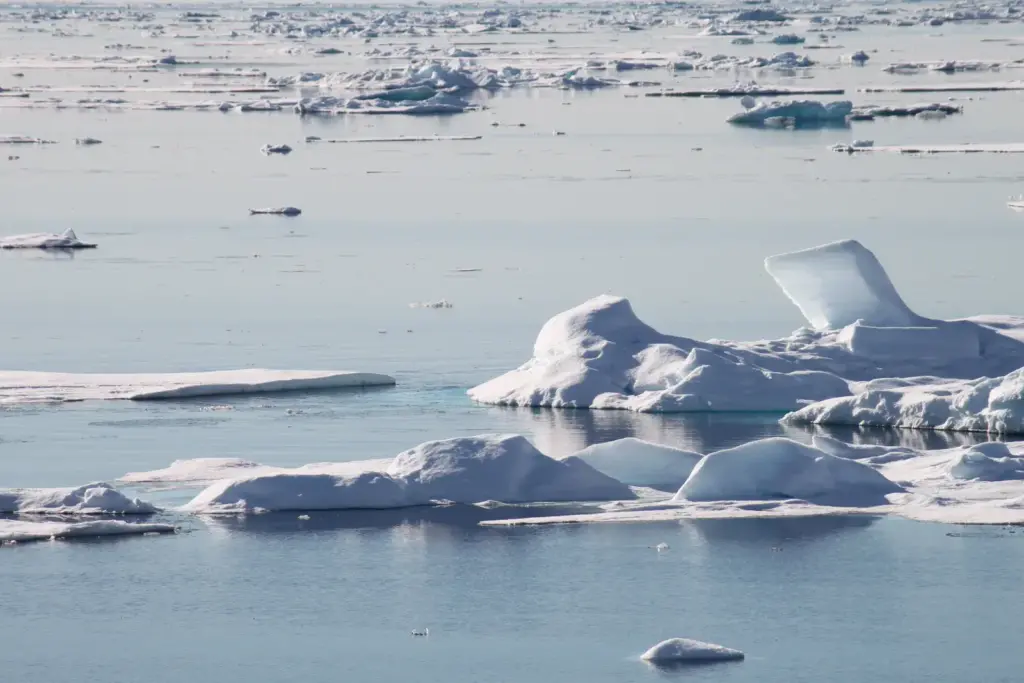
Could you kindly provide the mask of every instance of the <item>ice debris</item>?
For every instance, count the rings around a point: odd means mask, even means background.
[[[293,151],[289,145],[285,144],[276,145],[266,144],[260,150],[262,154],[269,156],[274,154],[287,155]]]
[[[641,659],[655,665],[695,662],[728,661],[743,660],[744,652],[715,644],[684,638],[673,638],[661,642],[649,649],[642,655]]]
[[[301,209],[294,207],[277,207],[273,208],[265,208],[249,209],[250,215],[278,215],[290,217],[298,216],[302,213]]]
[[[86,243],[79,240],[73,229],[69,228],[60,234],[48,233],[34,233],[4,237],[0,237],[0,249],[37,249],[50,250],[91,249],[96,247],[96,243]]]

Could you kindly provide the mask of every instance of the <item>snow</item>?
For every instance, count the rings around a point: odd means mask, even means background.
[[[94,248],[98,245],[81,242],[73,230],[69,228],[60,234],[50,233],[33,233],[0,238],[0,249],[85,249]]]
[[[814,403],[787,415],[781,420],[785,424],[827,424],[1012,434],[1024,433],[1024,367],[1004,376],[961,381],[937,380],[908,381],[907,386],[900,386],[899,381],[868,383],[865,390],[852,396],[836,398]]]
[[[80,522],[32,521],[0,519],[0,543],[22,542],[55,539],[88,538],[111,536],[175,533],[174,525],[159,523],[140,523],[117,520],[97,520]]]
[[[828,123],[843,123],[853,110],[851,101],[840,101],[825,103],[815,100],[793,100],[791,101],[782,101],[760,102],[754,107],[733,115],[727,121],[733,124],[762,126],[770,119],[792,119],[795,125],[810,125]]]
[[[696,501],[797,499],[860,506],[885,503],[885,495],[903,490],[874,469],[857,461],[836,457],[816,448],[783,438],[769,438],[709,454],[700,461],[674,497],[673,501]]]
[[[684,638],[673,638],[661,642],[649,649],[641,656],[642,660],[655,664],[667,664],[687,662],[699,662],[741,660],[745,657],[743,652],[715,644]]]
[[[786,254],[770,257],[765,260],[765,268],[812,326],[821,329],[837,329],[858,322],[866,325],[887,326],[912,326],[922,320],[905,305],[876,256],[857,241],[847,240]]]
[[[307,467],[221,480],[209,486],[183,507],[184,511],[206,514],[232,514],[256,512],[394,508],[427,505],[440,501],[469,504],[485,501],[516,503],[633,499],[635,495],[628,486],[599,472],[580,459],[554,460],[539,451],[521,435],[482,435],[427,442],[401,453],[379,472],[365,469],[366,463],[338,463],[351,471],[344,472],[327,463]],[[351,472],[352,467],[365,468],[357,473]]]
[[[604,294],[552,317],[538,333],[531,359],[516,369],[470,389],[469,396],[480,403],[526,407],[614,409],[647,412],[794,411],[812,403],[854,395],[870,389],[891,389],[891,384],[864,384],[880,378],[934,376],[957,379],[1005,374],[1024,365],[1024,345],[1019,338],[1024,321],[1009,317],[989,316],[957,321],[932,320],[913,313],[900,297],[874,254],[855,241],[843,241],[766,259],[766,269],[815,329],[801,328],[785,339],[753,342],[701,341],[662,334],[640,321],[626,299]]]
[[[630,486],[645,487],[675,492],[687,478],[694,467],[703,458],[701,454],[629,437],[613,441],[595,444],[572,455],[595,469]]]
[[[129,498],[106,483],[94,483],[74,488],[12,489],[0,490],[0,514],[40,514],[85,515],[110,514],[141,515],[156,513],[157,508],[136,498]]]
[[[114,374],[90,374],[14,371],[0,371],[0,404],[122,399],[135,400],[180,399],[199,397],[305,391],[332,390],[394,385],[396,380],[386,375],[355,372],[245,369],[238,370],[181,373]]]

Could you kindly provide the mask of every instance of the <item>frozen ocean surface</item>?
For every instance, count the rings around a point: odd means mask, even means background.
[[[1016,154],[835,154],[829,147],[870,138],[881,150],[1019,147],[1022,90],[957,92],[958,83],[1000,88],[1017,78],[1021,23],[870,26],[831,34],[827,48],[801,24],[768,31],[808,35],[807,45],[773,46],[767,34],[748,46],[684,23],[623,29],[644,16],[621,8],[594,31],[325,38],[303,42],[248,34],[250,8],[196,2],[187,9],[241,16],[239,37],[179,18],[183,7],[160,10],[166,33],[144,36],[140,23],[51,19],[28,25],[0,9],[0,88],[25,88],[28,99],[0,92],[0,135],[56,142],[4,144],[0,163],[5,235],[75,233],[96,250],[0,250],[3,372],[146,374],[262,368],[339,368],[391,375],[397,386],[330,392],[204,397],[158,403],[91,401],[0,405],[0,490],[107,482],[164,510],[183,505],[201,489],[115,480],[192,458],[232,458],[274,466],[387,458],[424,441],[488,433],[520,433],[553,458],[624,436],[704,454],[775,436],[937,449],[987,442],[985,434],[778,424],[779,414],[667,415],[513,409],[473,404],[465,391],[522,363],[544,321],[603,292],[626,296],[650,326],[697,339],[781,339],[806,322],[762,267],[764,257],[854,238],[876,253],[908,307],[923,317],[946,320],[981,314],[1024,315],[1019,296],[1021,217],[1005,207],[1024,181]],[[974,528],[873,517],[695,520],[619,525],[480,527],[479,522],[537,515],[537,509],[455,507],[382,511],[287,513],[208,519],[159,513],[144,519],[159,536],[26,542],[0,547],[0,671],[17,680],[276,683],[286,674],[302,681],[469,681],[620,683],[678,678],[729,683],[860,683],[864,680],[1003,683],[1020,680],[1016,567],[1024,560],[1024,535],[1019,528]],[[408,65],[408,57],[364,54],[434,44],[455,54],[492,50],[483,63],[574,66],[593,58],[612,65],[557,87],[518,87],[465,95],[482,109],[444,116],[299,116],[291,112],[56,108],[49,97],[188,102],[258,99],[262,94],[198,92],[260,86],[250,70],[281,77]],[[899,109],[934,102],[964,107],[940,120],[893,116],[828,128],[744,128],[725,123],[740,107],[737,98],[645,97],[656,92],[732,88],[738,79],[776,88],[845,89],[845,94],[798,96]],[[677,671],[654,670],[639,660],[649,646],[674,636],[727,645],[745,652],[746,661]],[[135,519],[0,515],[3,538],[138,532]],[[39,56],[134,57],[141,54],[201,62],[141,71],[82,68]],[[790,49],[821,64],[706,70],[686,50],[752,60]],[[984,448],[957,463],[957,473],[996,480],[1019,476],[1017,463]],[[249,207],[301,206],[295,218],[249,217]],[[661,86],[609,86],[610,79],[658,81]],[[291,154],[260,154],[267,143],[292,147]],[[228,87],[211,71],[237,69]],[[871,57],[862,68],[848,62],[860,50]],[[932,7],[892,6],[901,16]],[[547,11],[540,22],[574,23]],[[864,4],[846,12],[881,17]]]

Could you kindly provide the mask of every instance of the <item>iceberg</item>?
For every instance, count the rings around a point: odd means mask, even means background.
[[[991,482],[1024,480],[1024,457],[1013,454],[1004,442],[990,442],[973,446],[957,456],[950,465],[948,474],[954,479],[972,481],[984,481]]]
[[[184,399],[199,397],[349,389],[395,385],[393,377],[375,373],[246,369],[239,370],[179,373],[116,374],[89,374],[18,371],[0,371],[0,404],[124,399],[131,400]]]
[[[50,233],[35,233],[5,237],[0,237],[0,249],[41,249],[45,250],[82,249],[89,249],[96,248],[97,244],[81,242],[73,230],[69,228],[60,234]]]
[[[708,454],[698,464],[672,500],[698,502],[732,500],[796,499],[850,505],[865,506],[886,504],[885,494],[901,492],[902,488],[868,465],[831,455],[819,449],[784,438],[769,438]]]
[[[760,102],[753,107],[729,117],[728,122],[739,125],[764,126],[769,119],[791,119],[796,126],[836,123],[844,123],[853,110],[852,101],[840,101],[825,103],[815,100],[784,101]]]
[[[1024,345],[1019,338],[1022,319],[993,316],[954,321],[933,320],[917,315],[903,302],[876,257],[856,241],[844,241],[768,258],[765,267],[811,325],[782,340],[753,342],[701,341],[662,334],[639,320],[627,299],[604,294],[551,318],[538,333],[531,359],[518,368],[470,389],[469,396],[480,403],[524,407],[616,409],[643,412],[714,412],[731,411],[792,412],[821,401],[849,397],[869,389],[890,388],[889,384],[865,386],[864,382],[890,377],[933,376],[955,378],[1003,375],[1024,365]]]
[[[176,529],[173,525],[158,523],[141,523],[118,520],[97,520],[80,522],[32,521],[0,519],[0,544],[54,539],[89,538],[113,536],[160,534],[174,533]]]
[[[89,515],[111,514],[124,515],[146,515],[155,513],[159,509],[136,498],[129,498],[106,483],[94,483],[74,488],[12,489],[0,490],[0,514],[34,514]]]
[[[702,458],[701,454],[645,441],[631,437],[592,445],[572,455],[601,472],[630,486],[645,487],[674,492],[686,481],[692,470]]]
[[[636,496],[628,486],[598,471],[580,459],[555,460],[540,452],[521,435],[482,435],[427,442],[399,454],[383,471],[339,472],[326,464],[291,470],[222,480],[211,485],[183,507],[185,511],[204,514],[230,514],[287,511],[396,508],[429,505],[439,501],[469,504],[496,499],[506,503],[554,502],[600,500],[629,500]]]
[[[673,638],[661,642],[647,650],[640,658],[645,661],[657,665],[693,662],[734,661],[744,659],[744,652],[715,644],[684,638]]]

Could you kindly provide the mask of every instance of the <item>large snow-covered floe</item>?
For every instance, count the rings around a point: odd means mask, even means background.
[[[66,249],[89,249],[97,247],[96,243],[87,243],[80,241],[74,231],[70,228],[61,233],[37,233],[0,237],[0,249],[51,249],[55,250]]]
[[[94,483],[79,487],[71,488],[17,489],[0,490],[0,514],[35,514],[90,515],[112,514],[125,515],[143,515],[155,513],[159,510],[152,505],[136,498],[129,498],[106,483]]]
[[[355,372],[306,371],[247,369],[243,370],[178,373],[115,374],[85,374],[18,371],[0,371],[0,404],[120,399],[139,400],[180,399],[199,397],[302,391],[334,390],[395,385],[395,380],[388,375]]]
[[[866,389],[889,388],[893,383],[866,385],[867,381],[890,377],[927,377],[966,378],[1007,374],[1024,364],[1024,344],[1019,338],[1024,322],[1018,318],[990,316],[954,321],[935,320],[916,315],[902,300],[875,256],[856,241],[844,241],[768,258],[765,267],[810,323],[782,340],[753,342],[701,341],[661,334],[638,319],[626,298],[602,295],[551,318],[537,335],[532,358],[520,367],[469,390],[470,397],[482,403],[524,407],[618,409],[646,412],[769,411],[788,412],[819,401],[858,394]]]
[[[112,536],[162,534],[173,533],[177,530],[173,525],[162,523],[143,523],[118,520],[96,520],[76,522],[68,521],[33,521],[0,519],[0,543],[8,543],[56,539],[85,538]]]
[[[744,659],[744,652],[715,644],[684,638],[673,638],[661,642],[647,650],[640,659],[656,665],[662,665],[695,662],[732,661]]]
[[[428,505],[438,501],[471,504],[495,499],[507,503],[552,502],[631,499],[636,496],[627,485],[600,472],[579,458],[556,460],[543,454],[521,435],[483,435],[427,442],[400,454],[382,471],[352,463],[339,464],[359,471],[336,471],[328,464],[222,480],[211,485],[183,507],[185,511],[208,514],[227,514],[291,510],[378,509]]]

